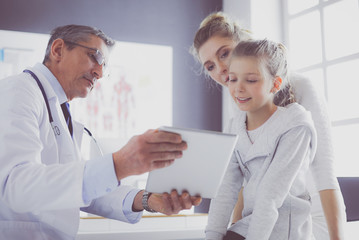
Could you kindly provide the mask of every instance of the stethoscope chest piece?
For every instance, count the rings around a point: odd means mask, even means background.
[[[56,125],[52,122],[51,121],[51,125],[54,132],[55,136],[59,136],[61,132],[58,126]]]

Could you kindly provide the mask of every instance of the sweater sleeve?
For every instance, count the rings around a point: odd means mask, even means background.
[[[239,165],[237,160],[235,154],[233,154],[230,162],[221,185],[217,195],[211,202],[208,219],[208,224],[205,231],[207,240],[221,240],[225,234],[228,226],[232,211],[237,200],[239,191],[242,185],[243,180],[243,176],[239,169]]]
[[[278,209],[283,203],[290,190],[297,175],[303,165],[304,160],[309,159],[308,154],[310,154],[311,148],[310,144],[312,136],[311,130],[306,127],[301,126],[293,128],[283,135],[279,141],[276,151],[272,157],[272,161],[256,191],[258,195],[255,200],[253,208],[253,212],[247,234],[246,239],[248,240],[269,239],[278,218]]]
[[[327,189],[340,189],[334,172],[334,155],[331,131],[331,124],[327,107],[324,97],[319,94],[317,90],[309,79],[296,75],[292,75],[291,79],[294,89],[295,96],[298,103],[311,113],[317,134],[317,151],[312,164],[311,170],[316,188],[319,191]]]

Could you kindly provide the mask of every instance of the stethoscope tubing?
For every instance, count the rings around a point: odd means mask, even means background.
[[[50,124],[53,125],[53,119],[49,104],[47,96],[42,84],[36,75],[36,74],[31,71],[27,69],[26,69],[22,72],[29,73],[37,83],[41,91],[47,108],[49,117]],[[91,132],[88,128],[84,127],[84,131],[92,138],[95,143],[96,146],[101,154],[102,156],[103,154],[103,153],[99,145]],[[59,131],[55,125],[55,127],[53,126],[54,133],[58,135],[59,135]]]

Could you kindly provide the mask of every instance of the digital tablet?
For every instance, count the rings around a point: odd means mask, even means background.
[[[180,195],[183,191],[187,191],[190,195],[194,196],[198,195],[204,198],[214,198],[216,195],[223,178],[233,152],[237,139],[237,135],[223,133],[219,132],[169,127],[160,127],[158,130],[177,133],[181,135],[183,140],[187,142],[188,148],[183,153],[182,158],[176,159],[174,163],[168,167],[155,170],[149,173],[146,186],[146,191],[156,193],[170,192],[175,188]]]

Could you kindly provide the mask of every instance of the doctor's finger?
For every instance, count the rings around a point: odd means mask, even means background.
[[[181,143],[154,143],[150,144],[150,151],[153,152],[161,152],[178,151],[182,151],[187,149],[187,143],[182,141]]]
[[[170,151],[168,152],[153,152],[148,154],[146,158],[148,162],[149,161],[153,162],[158,161],[163,161],[177,159],[182,157],[183,155],[182,151]]]
[[[200,204],[202,201],[202,197],[198,196],[191,196],[191,201],[194,206],[196,206],[200,205]]]
[[[183,206],[179,198],[179,196],[176,190],[173,190],[171,193],[171,198],[172,208],[173,214],[176,214],[183,209]]]
[[[154,130],[150,130],[145,133],[147,143],[158,143],[162,142],[175,143],[181,143],[182,141],[182,137],[178,134],[169,132]]]
[[[171,200],[172,202],[170,195],[168,193],[164,193],[162,196],[163,212],[161,212],[167,215],[171,215],[173,211],[172,206]]]
[[[167,167],[173,164],[174,163],[174,159],[170,159],[172,160],[156,161],[152,162],[150,171],[161,168]]]
[[[192,201],[189,194],[187,192],[183,192],[181,195],[181,198],[180,198],[183,209],[190,209],[192,206]]]

